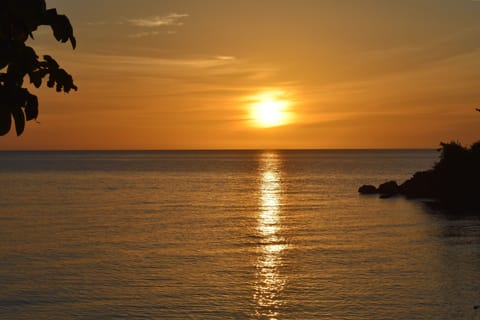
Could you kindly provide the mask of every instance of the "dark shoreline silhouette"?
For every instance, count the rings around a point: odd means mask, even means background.
[[[475,143],[469,148],[463,146],[457,142],[441,143],[440,154],[440,160],[429,170],[416,172],[411,178],[399,185],[394,181],[390,181],[383,183],[377,187],[370,185],[363,185],[357,190],[361,194],[379,194],[381,198],[387,198],[398,195],[402,195],[409,199],[428,199],[429,206],[436,209],[442,209],[453,212],[462,212],[476,210],[480,210],[480,141]],[[475,214],[480,216],[480,211],[476,211]]]

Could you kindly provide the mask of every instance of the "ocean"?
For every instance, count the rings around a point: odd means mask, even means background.
[[[480,311],[473,308],[480,303],[480,220],[467,214],[460,218],[430,209],[422,202],[397,197],[388,199],[358,195],[357,190],[361,184],[378,184],[392,179],[402,182],[416,171],[430,168],[439,156],[435,150],[363,150],[273,151],[110,151],[0,152],[0,319],[316,319],[478,319]]]

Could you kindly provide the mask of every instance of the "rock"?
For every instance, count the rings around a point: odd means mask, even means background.
[[[378,189],[375,186],[371,185],[362,185],[358,190],[359,193],[362,194],[376,194],[378,193]]]
[[[400,189],[396,181],[391,181],[381,184],[378,188],[378,192],[381,196],[383,198],[387,198],[396,195],[400,193]]]
[[[436,191],[435,176],[433,170],[426,171],[416,172],[413,177],[403,183],[400,187],[402,194],[409,198],[434,198],[436,195]]]

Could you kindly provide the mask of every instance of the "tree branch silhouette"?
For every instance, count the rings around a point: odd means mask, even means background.
[[[26,122],[38,118],[38,98],[23,87],[24,81],[27,76],[31,84],[38,88],[42,85],[43,80],[47,78],[47,86],[51,88],[55,87],[57,92],[69,92],[77,89],[71,75],[63,69],[59,65],[51,56],[45,55],[41,60],[33,48],[26,45],[28,37],[34,39],[33,33],[41,25],[50,26],[57,41],[64,43],[69,40],[74,50],[76,46],[76,40],[73,34],[73,29],[68,17],[57,13],[56,9],[47,9],[45,0],[0,0],[0,72],[0,111],[0,135],[6,135],[10,130],[13,117],[17,136],[22,135]]]

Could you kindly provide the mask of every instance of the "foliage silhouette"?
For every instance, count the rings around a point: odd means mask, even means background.
[[[57,92],[69,92],[77,89],[70,74],[60,67],[56,61],[50,56],[46,54],[41,61],[34,49],[26,45],[27,37],[34,38],[33,33],[39,26],[44,25],[50,26],[57,41],[64,43],[69,40],[74,50],[76,46],[76,40],[73,34],[73,28],[68,18],[64,15],[59,15],[55,9],[47,9],[45,0],[0,0],[0,72],[0,111],[0,135],[4,135],[10,131],[13,118],[17,135],[21,135],[25,127],[25,122],[38,118],[38,98],[23,87],[25,77],[27,76],[31,84],[38,88],[42,85],[42,80],[48,76],[47,86],[51,88],[55,87]]]

